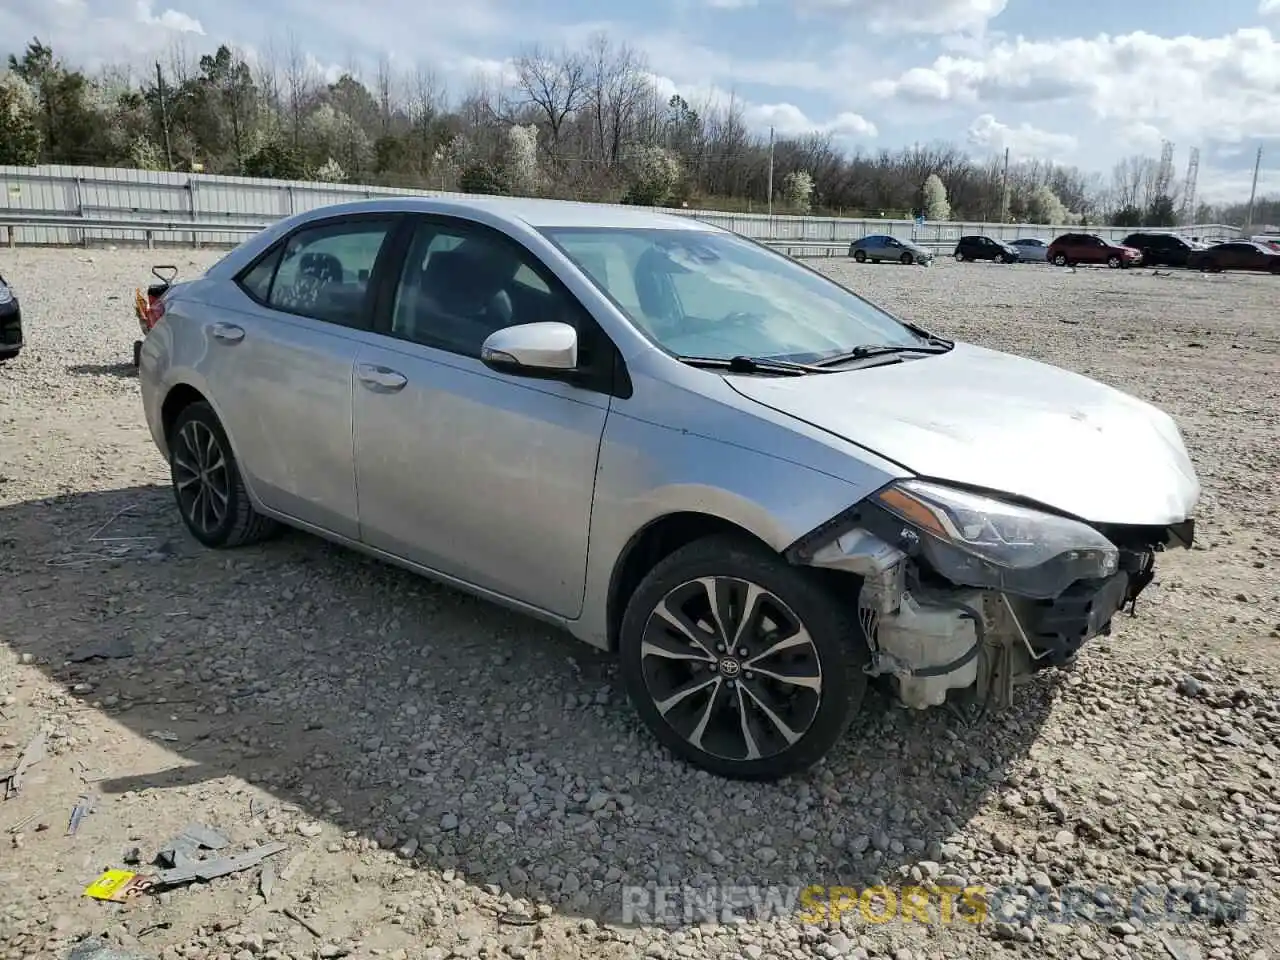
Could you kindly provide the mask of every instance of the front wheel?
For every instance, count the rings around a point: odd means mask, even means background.
[[[960,252],[956,252],[954,255],[954,259],[958,262],[965,262],[968,258],[964,254]]]
[[[203,545],[214,548],[227,548],[248,545],[266,539],[278,530],[277,522],[259,514],[253,507],[226,434],[211,406],[205,401],[189,404],[177,416],[168,439],[172,484],[180,514],[189,531]]]
[[[1052,260],[1053,264],[1060,267],[1065,267],[1069,265],[1069,261],[1065,254],[1059,254],[1054,256]]]
[[[899,258],[899,262],[904,265],[911,265],[914,261],[912,254],[908,252],[904,252]]]
[[[1108,267],[1112,269],[1119,269],[1122,265],[1121,259],[1117,256],[1112,256],[1108,257],[1107,262]]]
[[[865,263],[867,259],[867,256],[865,252],[861,250],[859,250],[854,253],[854,258],[856,262],[861,263]]]
[[[805,570],[788,565],[771,551],[734,536],[713,536],[688,544],[656,565],[633,594],[624,614],[619,643],[622,674],[630,700],[655,737],[673,753],[700,768],[730,779],[771,781],[806,770],[821,760],[838,740],[861,705],[866,687],[867,645],[855,615],[853,595],[838,599]]]

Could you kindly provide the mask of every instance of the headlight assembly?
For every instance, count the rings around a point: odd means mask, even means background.
[[[13,296],[10,290],[5,283],[0,282],[0,305],[7,304],[13,300]]]
[[[1076,580],[1105,578],[1117,572],[1119,557],[1117,548],[1106,537],[1085,523],[989,497],[924,481],[904,480],[890,484],[872,496],[870,500],[904,523],[916,536],[925,559],[942,576],[959,585],[995,590],[1038,599],[1054,599]]]

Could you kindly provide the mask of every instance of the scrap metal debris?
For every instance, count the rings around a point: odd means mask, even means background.
[[[104,939],[93,937],[80,942],[73,947],[66,956],[66,960],[152,960],[148,955],[116,947]]]
[[[93,812],[95,804],[95,798],[91,795],[86,794],[81,796],[74,807],[68,822],[66,835],[71,836],[75,835],[84,819]]]
[[[75,651],[68,656],[68,661],[74,663],[81,663],[96,660],[125,659],[133,656],[134,650],[131,641],[125,638],[116,638],[98,641],[87,645]]]
[[[285,907],[280,911],[283,915],[297,923],[309,932],[316,938],[320,940],[324,939],[322,931],[315,925],[303,917],[290,907]]]
[[[161,848],[152,862],[156,870],[144,873],[130,870],[109,869],[85,890],[85,895],[96,899],[119,901],[143,892],[157,891],[197,881],[207,881],[251,869],[288,848],[283,842],[268,843],[234,854],[205,857],[201,853],[222,851],[230,846],[231,840],[215,829],[202,824],[190,824]],[[271,877],[259,878],[265,897],[269,896],[274,874],[272,869]],[[140,858],[138,850],[128,850],[125,859],[136,863]]]
[[[47,735],[42,731],[34,736],[27,744],[20,755],[15,767],[9,771],[0,774],[0,794],[6,801],[17,795],[21,787],[23,778],[27,770],[44,760],[47,754]]]

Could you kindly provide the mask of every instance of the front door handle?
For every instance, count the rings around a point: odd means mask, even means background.
[[[385,367],[366,364],[359,364],[357,370],[357,375],[362,384],[374,392],[397,392],[407,384],[407,379],[403,374]]]
[[[245,333],[243,328],[232,324],[220,322],[212,325],[211,330],[212,337],[225,342],[236,343],[244,339]]]

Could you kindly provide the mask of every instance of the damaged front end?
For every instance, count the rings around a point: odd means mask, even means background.
[[[1014,688],[1040,669],[1072,663],[1083,644],[1094,636],[1110,634],[1113,615],[1133,605],[1154,576],[1155,553],[1171,547],[1190,548],[1195,530],[1191,519],[1166,527],[1098,526],[981,493],[922,480],[901,480],[890,484],[794,544],[786,553],[791,562],[860,577],[859,617],[872,653],[868,673],[896,677],[899,697],[906,706],[920,710],[943,703],[952,689],[970,691],[986,706],[1001,708],[1013,702]]]

